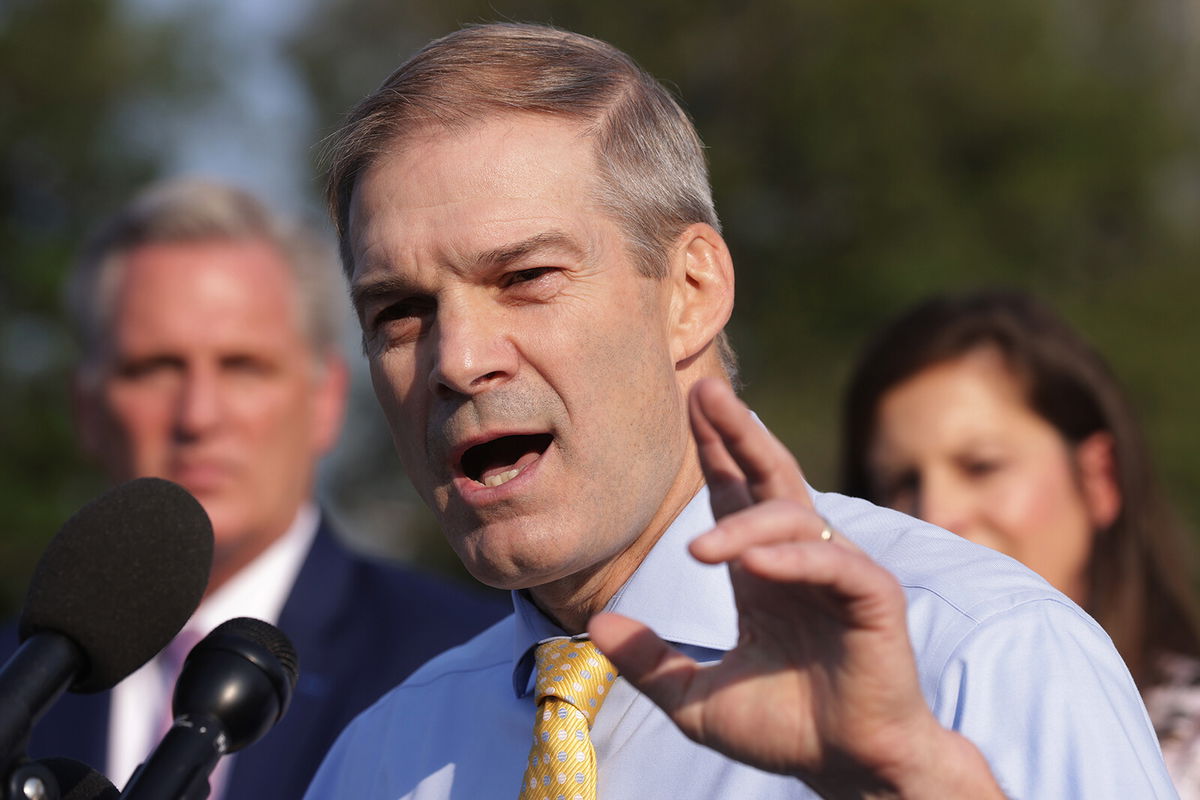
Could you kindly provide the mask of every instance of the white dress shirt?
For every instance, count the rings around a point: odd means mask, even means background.
[[[270,623],[276,623],[317,531],[320,513],[312,503],[301,508],[289,529],[251,562],[203,600],[183,630],[203,636],[226,620],[237,617],[254,617]],[[138,765],[143,762],[159,741],[169,712],[170,695],[164,691],[171,679],[164,672],[164,659],[161,653],[117,685],[112,692],[109,720],[107,775],[117,787],[123,787]],[[214,790],[209,800],[219,800],[219,793]],[[225,756],[223,762],[237,756]]]

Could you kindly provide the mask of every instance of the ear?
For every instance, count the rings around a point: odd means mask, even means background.
[[[715,229],[705,223],[693,223],[678,238],[669,264],[671,287],[671,322],[670,339],[672,356],[677,365],[694,358],[712,344],[728,322],[732,311],[734,295],[734,276],[732,258],[724,240]]]
[[[1075,447],[1075,457],[1081,488],[1091,521],[1096,530],[1106,530],[1115,521],[1121,510],[1122,498],[1116,475],[1115,447],[1112,435],[1106,431],[1100,431],[1089,436]]]
[[[344,358],[339,355],[331,355],[325,358],[316,379],[314,390],[314,399],[312,427],[314,447],[318,455],[323,455],[333,448],[337,441],[341,431],[346,405],[349,378],[348,367]]]

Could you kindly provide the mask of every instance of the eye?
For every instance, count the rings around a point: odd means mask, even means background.
[[[372,326],[378,326],[391,321],[405,319],[413,315],[413,309],[411,305],[407,303],[394,303],[383,308],[377,313],[372,321]]]
[[[975,459],[964,459],[961,463],[961,467],[964,473],[975,478],[982,478],[992,474],[1000,469],[1003,465],[999,461],[992,459]]]
[[[502,284],[505,286],[512,286],[518,284],[533,282],[556,271],[558,268],[550,267],[535,267],[514,271],[506,274]]]
[[[121,380],[134,381],[144,380],[180,367],[178,360],[165,355],[125,360],[121,361],[117,366],[116,374]]]
[[[222,368],[231,373],[250,376],[255,375],[265,375],[273,372],[273,365],[264,359],[250,354],[239,354],[225,357],[222,361]]]
[[[371,324],[376,327],[385,325],[394,322],[403,322],[426,315],[431,307],[431,303],[411,298],[392,301],[384,305],[376,312]]]
[[[385,339],[392,343],[412,340],[418,338],[433,310],[433,302],[416,299],[403,299],[384,304],[371,314],[366,331],[369,338]]]

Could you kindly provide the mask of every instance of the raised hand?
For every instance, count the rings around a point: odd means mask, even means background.
[[[838,533],[823,539],[826,523],[813,509],[800,468],[784,446],[756,421],[727,385],[710,379],[696,385],[690,399],[692,426],[717,525],[690,545],[693,556],[706,563],[728,563],[739,613],[740,643],[717,664],[702,666],[673,649],[640,623],[614,614],[597,615],[588,627],[593,638],[632,684],[658,704],[690,738],[740,761],[769,771],[795,775],[827,797],[901,794],[905,796],[987,796],[983,786],[1000,795],[981,756],[966,740],[940,727],[922,698],[907,632],[903,591],[891,575]]]

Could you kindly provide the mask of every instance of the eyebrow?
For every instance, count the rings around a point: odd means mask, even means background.
[[[468,260],[469,263],[495,268],[504,267],[546,250],[560,249],[581,260],[587,258],[587,251],[576,238],[562,231],[552,230],[539,233],[520,241],[480,252]],[[410,293],[414,289],[409,281],[395,276],[385,276],[365,284],[352,285],[350,294],[354,308],[360,311],[367,302],[376,297]]]
[[[586,255],[585,250],[575,238],[562,231],[552,230],[537,234],[521,241],[494,249],[482,252],[476,256],[473,263],[484,264],[495,267],[503,267],[541,251],[555,248],[565,250],[574,256],[582,258]]]

